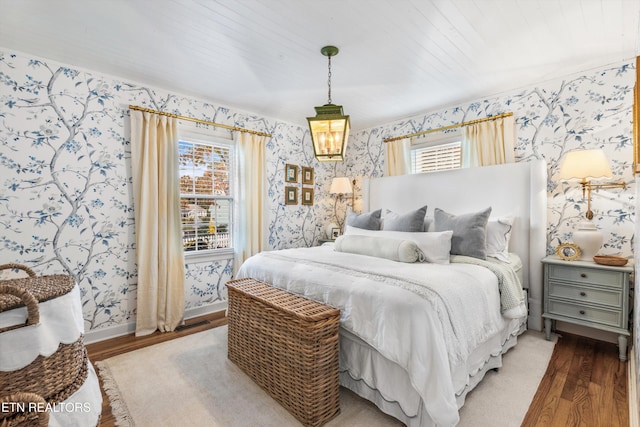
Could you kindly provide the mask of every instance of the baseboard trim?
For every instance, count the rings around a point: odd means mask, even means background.
[[[636,364],[635,349],[633,346],[630,351],[628,366],[628,382],[629,416],[629,423],[630,427],[639,427],[639,412],[637,391],[636,372],[637,367]]]
[[[90,344],[130,334],[135,333],[135,320],[124,324],[87,331],[84,336],[84,344]],[[185,320],[226,310],[227,306],[227,301],[219,302],[209,305],[189,309],[185,311]]]

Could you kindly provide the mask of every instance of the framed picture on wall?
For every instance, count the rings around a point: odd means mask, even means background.
[[[313,205],[314,199],[314,192],[313,188],[302,188],[301,196],[302,200],[302,205]]]
[[[298,204],[298,188],[296,187],[287,186],[286,188],[285,186],[285,204],[288,205],[293,205]]]
[[[298,181],[298,166],[289,164],[285,164],[285,180],[286,182],[297,183]]]
[[[311,167],[302,167],[302,184],[305,185],[313,185],[314,183],[314,169]]]

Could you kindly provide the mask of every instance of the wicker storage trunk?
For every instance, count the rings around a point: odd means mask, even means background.
[[[340,413],[339,398],[339,377],[338,332],[340,313],[338,309],[305,298],[249,278],[227,282],[229,298],[228,315],[228,358],[237,365],[305,426],[320,426]]]
[[[5,402],[5,408],[14,408],[16,412],[0,412],[0,426],[47,425],[49,413],[22,412],[21,407],[34,408],[35,404],[17,404],[17,402],[37,402],[40,408],[63,402],[78,390],[87,380],[89,362],[81,333],[79,331],[77,339],[69,344],[59,343],[57,350],[48,356],[38,355],[38,345],[34,340],[36,328],[47,327],[41,323],[40,303],[69,294],[76,285],[72,277],[65,275],[36,276],[34,272],[27,267],[15,264],[0,265],[0,269],[17,268],[26,271],[29,277],[0,281],[0,318],[4,311],[9,316],[11,310],[26,306],[27,316],[27,323],[0,327],[0,336],[11,333],[14,345],[10,348],[2,349],[12,354],[0,366],[0,402]],[[59,339],[48,335],[48,339]],[[73,330],[72,324],[67,330]]]

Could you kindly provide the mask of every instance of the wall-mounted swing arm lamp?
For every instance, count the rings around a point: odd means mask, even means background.
[[[560,167],[559,178],[563,180],[580,180],[584,199],[586,193],[587,205],[587,211],[584,216],[590,221],[593,217],[593,212],[591,209],[591,194],[592,190],[615,188],[621,188],[626,189],[626,183],[622,182],[601,184],[592,184],[592,179],[612,178],[612,173],[605,155],[603,151],[599,149],[592,150],[577,150],[571,151],[566,154]]]
[[[321,49],[321,53],[328,58],[328,102],[324,105],[314,107],[316,111],[316,117],[307,117],[314,149],[314,155],[320,161],[343,161],[349,135],[350,125],[350,120],[349,116],[343,113],[342,106],[333,104],[331,98],[331,57],[337,55],[340,50],[334,46],[326,46]]]
[[[337,201],[342,200],[345,195],[351,194],[352,198],[352,208],[353,210],[354,195],[354,191],[352,186],[352,182],[346,177],[334,177],[332,181],[330,189],[330,194],[337,196],[334,205],[334,215],[338,221],[340,227],[342,223],[338,218],[337,211]],[[355,184],[355,180],[353,180],[353,184]]]

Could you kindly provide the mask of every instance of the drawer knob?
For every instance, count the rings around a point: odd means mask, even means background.
[[[581,273],[580,276],[582,278],[586,278],[587,276],[587,274],[583,273]]]
[[[587,295],[586,292],[580,292],[580,296],[585,297]]]
[[[584,310],[580,310],[579,312],[581,315],[585,315],[585,311]]]

